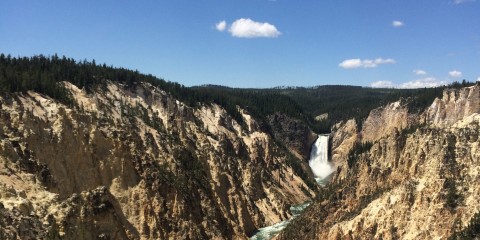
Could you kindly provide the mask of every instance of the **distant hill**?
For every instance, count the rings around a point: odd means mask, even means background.
[[[68,81],[79,87],[90,91],[96,87],[105,85],[106,80],[124,84],[128,87],[132,87],[141,82],[147,82],[166,91],[176,98],[190,106],[196,106],[200,103],[215,103],[221,105],[239,122],[243,121],[238,111],[237,106],[247,110],[262,121],[267,116],[277,112],[299,119],[304,122],[317,132],[329,132],[332,125],[337,122],[348,119],[354,118],[361,123],[367,116],[370,110],[402,98],[409,103],[411,110],[420,111],[440,95],[445,87],[417,89],[382,89],[353,86],[332,85],[309,87],[280,87],[268,89],[259,89],[251,88],[245,89],[233,88],[217,85],[206,85],[191,87],[186,87],[178,83],[166,81],[154,76],[123,68],[117,68],[103,64],[98,64],[94,61],[78,61],[64,56],[60,57],[56,55],[48,57],[42,55],[30,57],[13,57],[0,54],[0,92],[20,92],[31,90],[45,94],[64,103],[73,104],[71,98],[62,86],[54,83],[62,81]],[[314,121],[315,117],[328,112],[328,118],[321,121]],[[457,87],[474,84],[464,82],[463,84],[455,83]]]
[[[353,86],[286,87],[266,89],[241,89],[212,85],[188,87],[131,70],[55,56],[13,57],[1,54],[0,59],[0,205],[0,239],[247,239],[259,229],[291,218],[291,206],[307,202],[313,203],[283,232],[282,239],[314,239],[319,234],[327,235],[334,224],[343,222],[346,227],[337,224],[337,236],[348,236],[350,228],[348,220],[358,216],[353,238],[376,239],[389,231],[393,240],[423,226],[428,217],[438,234],[451,233],[454,219],[461,215],[464,224],[478,211],[477,192],[470,190],[478,187],[478,171],[470,171],[477,166],[479,121],[479,86],[445,90],[443,99],[432,99],[441,95],[441,88],[408,90],[368,88]],[[326,187],[318,186],[308,163],[312,144],[317,140],[317,133],[331,132],[331,160],[339,167]],[[391,208],[393,198],[399,204],[388,216],[379,210],[376,199],[381,199],[385,210]],[[353,118],[359,121],[347,121],[330,130],[333,123]],[[394,229],[412,222],[419,225],[414,228],[406,227]],[[450,86],[456,88],[470,84],[464,81]],[[462,236],[474,230],[473,226],[458,234]],[[376,216],[362,211],[369,208]],[[368,223],[369,228],[362,229],[363,223]],[[431,209],[430,215],[422,209]]]

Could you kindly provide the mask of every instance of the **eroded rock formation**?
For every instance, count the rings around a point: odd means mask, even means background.
[[[303,214],[294,220],[278,238],[283,239],[445,239],[466,227],[475,213],[480,211],[480,141],[480,106],[479,101],[480,85],[470,87],[446,90],[442,99],[436,99],[430,107],[420,114],[409,114],[407,109],[398,102],[372,111],[361,130],[357,132],[355,126],[351,121],[334,127],[333,155],[340,167],[329,186],[323,189],[314,202]],[[356,153],[349,158],[345,152]],[[356,148],[352,141],[357,141]]]
[[[0,105],[0,238],[15,239],[144,239],[244,239],[258,228],[289,218],[289,205],[304,202],[314,195],[315,184],[310,174],[303,172],[309,166],[273,141],[271,135],[259,129],[255,119],[242,110],[244,125],[235,121],[218,105],[204,105],[194,109],[185,105],[159,89],[145,83],[129,88],[109,82],[90,93],[64,81],[75,101],[75,106],[67,106],[34,92],[0,96]]]

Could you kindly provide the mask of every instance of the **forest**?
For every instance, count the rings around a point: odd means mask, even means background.
[[[68,92],[59,82],[66,81],[70,82],[90,93],[94,90],[103,89],[108,81],[118,82],[129,88],[135,87],[138,83],[147,82],[164,90],[179,100],[192,107],[214,103],[223,107],[237,121],[242,124],[243,120],[238,110],[237,106],[246,110],[251,114],[262,121],[261,125],[267,130],[266,116],[276,113],[281,113],[302,121],[312,128],[316,133],[328,133],[332,125],[339,121],[355,118],[360,125],[372,109],[400,99],[409,106],[409,110],[418,112],[424,109],[437,97],[441,97],[442,91],[445,87],[460,87],[474,84],[464,81],[460,83],[456,82],[448,86],[433,88],[411,89],[384,89],[353,86],[342,86],[338,85],[307,87],[289,87],[262,89],[240,89],[211,85],[187,87],[175,82],[167,81],[149,74],[143,74],[138,71],[115,67],[86,60],[80,61],[65,57],[40,55],[29,57],[14,57],[0,53],[0,92],[5,93],[25,92],[30,90],[39,92],[70,106],[74,105],[71,97]],[[328,113],[327,118],[320,120],[314,118],[318,115]]]

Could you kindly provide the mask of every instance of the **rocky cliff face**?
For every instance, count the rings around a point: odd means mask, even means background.
[[[300,121],[279,113],[277,113],[268,117],[269,125],[273,134],[274,138],[288,148],[289,151],[297,157],[305,160],[305,161],[309,160],[310,156],[311,147],[314,143],[318,137],[313,131]]]
[[[304,202],[314,195],[315,186],[310,175],[304,171],[307,163],[294,157],[276,143],[269,134],[260,130],[256,121],[247,112],[242,111],[245,124],[239,124],[217,105],[206,105],[191,109],[159,89],[145,83],[129,89],[111,82],[89,94],[66,81],[65,83],[76,102],[76,107],[66,106],[34,92],[0,96],[0,239],[59,239],[165,239],[244,239],[258,228],[290,217],[288,209],[291,204]]]
[[[447,127],[466,117],[470,116],[475,113],[478,113],[478,109],[480,104],[480,94],[478,84],[476,86],[462,89],[458,90],[452,90],[454,89],[444,91],[442,99],[436,99],[433,103],[427,110],[424,114],[424,118],[426,122],[435,126],[440,127]]]
[[[333,126],[332,133],[331,147],[332,151],[332,155],[331,160],[338,168],[344,165],[349,152],[357,141],[359,137],[358,131],[357,129],[357,125],[354,119],[339,123]]]
[[[405,103],[403,105],[401,100],[397,101],[398,102],[391,103],[384,107],[372,110],[367,118],[363,124],[360,134],[360,138],[362,142],[374,142],[383,137],[391,134],[396,131],[399,131],[409,126],[416,121],[416,115],[412,115],[408,113],[408,109]]]
[[[404,107],[395,103],[372,112],[358,135],[358,142],[373,142],[368,144],[354,146],[350,139],[357,134],[346,129],[354,130],[350,122],[337,127],[334,136],[333,152],[346,152],[340,147],[351,146],[349,157],[343,159],[351,164],[342,164],[332,181],[318,196],[314,203],[281,234],[280,239],[445,239],[466,227],[475,213],[480,211],[480,142],[480,108],[479,101],[480,85],[457,90],[446,90],[442,99],[437,99],[425,112],[418,115],[409,114]],[[342,161],[343,155],[337,155],[337,161]]]

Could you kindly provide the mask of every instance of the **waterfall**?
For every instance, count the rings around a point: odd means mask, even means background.
[[[328,147],[329,135],[319,135],[319,136],[312,148],[310,156],[309,164],[316,178],[317,183],[321,185],[325,184],[325,178],[335,171],[333,167],[328,161]],[[249,240],[265,240],[273,238],[289,224],[293,218],[297,217],[297,216],[311,203],[307,202],[302,204],[293,206],[290,209],[293,215],[291,219],[283,221],[273,225],[259,229]]]
[[[328,149],[329,135],[320,135],[313,146],[310,156],[309,164],[315,176],[317,181],[322,180],[328,176],[335,171],[331,164],[328,161]]]

